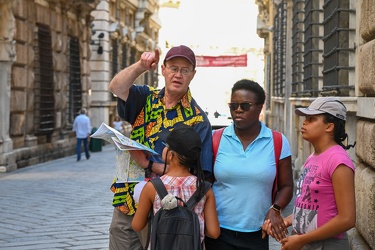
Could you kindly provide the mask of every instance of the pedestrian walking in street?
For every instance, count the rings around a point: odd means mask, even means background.
[[[161,156],[164,147],[162,139],[164,134],[169,134],[177,124],[182,123],[193,127],[200,137],[202,142],[201,161],[202,169],[208,177],[212,171],[212,140],[211,125],[205,113],[193,98],[190,91],[189,86],[195,75],[196,60],[194,52],[188,46],[180,45],[169,50],[161,67],[161,72],[165,81],[165,87],[160,90],[156,90],[146,85],[141,86],[133,84],[137,78],[147,71],[152,71],[157,68],[160,58],[158,48],[151,52],[144,52],[139,61],[119,72],[110,83],[109,88],[118,98],[118,113],[121,118],[131,124],[133,128],[130,138],[154,150],[161,155],[149,156],[140,151],[130,151],[131,155],[137,164],[130,164],[129,168],[141,168],[152,174],[151,176],[162,175],[164,168],[164,162]],[[142,233],[137,235],[131,226],[135,208],[130,210],[124,202],[127,198],[131,200],[134,187],[139,181],[130,178],[124,183],[114,182],[112,187],[115,193],[113,205],[115,206],[112,222],[110,228],[110,249],[143,249],[147,239]]]
[[[116,115],[115,120],[113,122],[113,126],[118,132],[123,133],[123,123],[118,115]]]
[[[243,249],[264,250],[269,249],[269,240],[266,234],[262,237],[262,226],[265,219],[270,219],[273,224],[272,230],[280,234],[287,230],[280,214],[281,209],[285,208],[293,197],[293,181],[291,163],[291,153],[289,144],[285,136],[278,132],[273,131],[260,121],[259,117],[265,101],[265,91],[259,84],[251,80],[243,79],[233,84],[229,106],[233,123],[224,129],[217,150],[213,171],[215,179],[213,186],[213,191],[215,195],[221,234],[217,239],[205,237],[205,245],[207,250],[228,250]]]
[[[355,145],[344,146],[342,142],[348,137],[345,131],[346,113],[346,107],[339,99],[332,97],[319,97],[307,108],[296,108],[295,113],[300,116],[305,116],[301,131],[303,139],[312,144],[314,151],[306,160],[297,184],[296,196],[293,213],[285,219],[285,225],[293,228],[292,236],[282,239],[269,230],[270,221],[266,222],[264,228],[280,242],[283,250],[316,249],[343,250],[350,249],[346,232],[355,225],[356,216],[354,182],[354,166],[346,150]]]
[[[73,130],[76,134],[77,142],[76,150],[77,156],[77,161],[80,161],[81,157],[81,150],[82,144],[83,142],[85,153],[86,158],[87,160],[91,157],[90,156],[88,145],[88,139],[91,134],[91,126],[90,119],[86,114],[87,112],[85,108],[80,109],[80,113],[74,120],[73,126]]]
[[[169,168],[168,172],[160,177],[168,193],[174,197],[178,197],[186,203],[192,196],[197,189],[199,198],[203,194],[205,179],[204,174],[200,166],[201,144],[201,140],[199,136],[192,127],[183,124],[177,127],[166,137],[166,145],[162,154],[165,166],[168,164]],[[167,197],[162,201],[157,193],[153,184],[149,181],[143,189],[141,194],[138,208],[133,219],[132,226],[135,231],[139,231],[146,227],[151,206],[155,215],[161,209],[173,209],[170,207],[165,207],[161,204],[175,204],[177,208],[177,198],[174,203],[172,201],[166,202]],[[215,198],[211,188],[207,192],[194,208],[194,211],[198,216],[200,228],[200,244],[202,245],[205,234],[212,238],[216,238],[220,235],[220,230],[216,211]],[[173,245],[173,249],[186,249],[186,247],[178,244],[186,242],[176,240]],[[152,241],[157,239],[155,237],[150,241],[153,245],[161,243]],[[184,232],[172,232],[177,235]],[[167,245],[171,246],[171,242]],[[196,172],[196,175],[191,174]]]

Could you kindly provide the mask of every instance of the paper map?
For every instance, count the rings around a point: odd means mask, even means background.
[[[115,145],[118,149],[123,150],[143,150],[151,153],[155,155],[158,155],[158,153],[151,149],[125,136],[113,128],[104,123],[102,123],[96,132],[89,137],[102,139],[110,143]]]
[[[116,182],[118,183],[139,182],[144,180],[145,176],[145,170],[137,165],[137,164],[130,155],[128,151],[131,150],[143,150],[145,153],[158,154],[153,150],[125,136],[113,128],[104,123],[103,122],[96,132],[89,137],[102,139],[114,145],[116,149]]]

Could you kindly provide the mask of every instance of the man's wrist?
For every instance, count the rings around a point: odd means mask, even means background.
[[[270,209],[272,209],[278,212],[281,212],[281,207],[278,205],[274,203],[275,204],[271,205]]]

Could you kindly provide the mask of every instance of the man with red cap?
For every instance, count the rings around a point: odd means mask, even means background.
[[[160,59],[160,54],[158,48],[151,52],[144,52],[139,61],[120,71],[111,81],[109,87],[112,93],[118,97],[118,114],[124,120],[129,122],[133,128],[130,138],[156,151],[159,155],[148,156],[141,151],[130,151],[131,156],[138,165],[129,167],[141,167],[148,173],[159,175],[163,174],[164,164],[161,156],[164,148],[163,139],[178,124],[183,123],[194,128],[202,140],[201,165],[206,177],[210,176],[212,171],[212,132],[211,125],[205,113],[193,98],[190,91],[189,86],[195,75],[196,60],[194,52],[187,46],[181,45],[172,48],[168,51],[160,68],[165,81],[165,87],[160,90],[156,90],[146,85],[134,85],[135,80],[146,72],[156,70]],[[146,239],[132,230],[131,223],[137,204],[130,208],[128,202],[132,195],[137,182],[130,179],[125,183],[114,183],[112,188],[115,192],[113,204],[115,208],[110,230],[110,250],[119,249],[143,249]]]

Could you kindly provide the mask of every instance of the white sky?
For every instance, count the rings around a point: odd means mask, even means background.
[[[179,9],[167,8],[160,8],[159,15],[162,27],[159,34],[159,46],[162,51],[161,58],[164,58],[166,52],[170,49],[165,47],[165,41],[174,46],[184,44],[192,48],[196,55],[216,55],[231,54],[227,51],[234,47],[239,51],[246,51],[253,48],[259,49],[261,51],[263,47],[263,39],[259,38],[256,31],[258,8],[253,0],[182,0]],[[248,67],[226,67],[204,68],[198,67],[197,72],[190,86],[193,96],[204,110],[206,109],[212,114],[216,109],[221,113],[230,113],[227,104],[231,88],[236,81],[245,78],[253,79],[263,85],[263,56],[259,55],[256,57],[248,54]],[[159,82],[163,85],[163,79]]]
[[[161,8],[159,14],[161,19],[162,25],[160,32],[161,38],[164,38],[173,45],[186,44],[194,47],[199,46],[200,48],[221,47],[259,48],[263,46],[263,40],[258,37],[256,33],[256,25],[258,9],[253,0],[181,0],[180,9]]]

